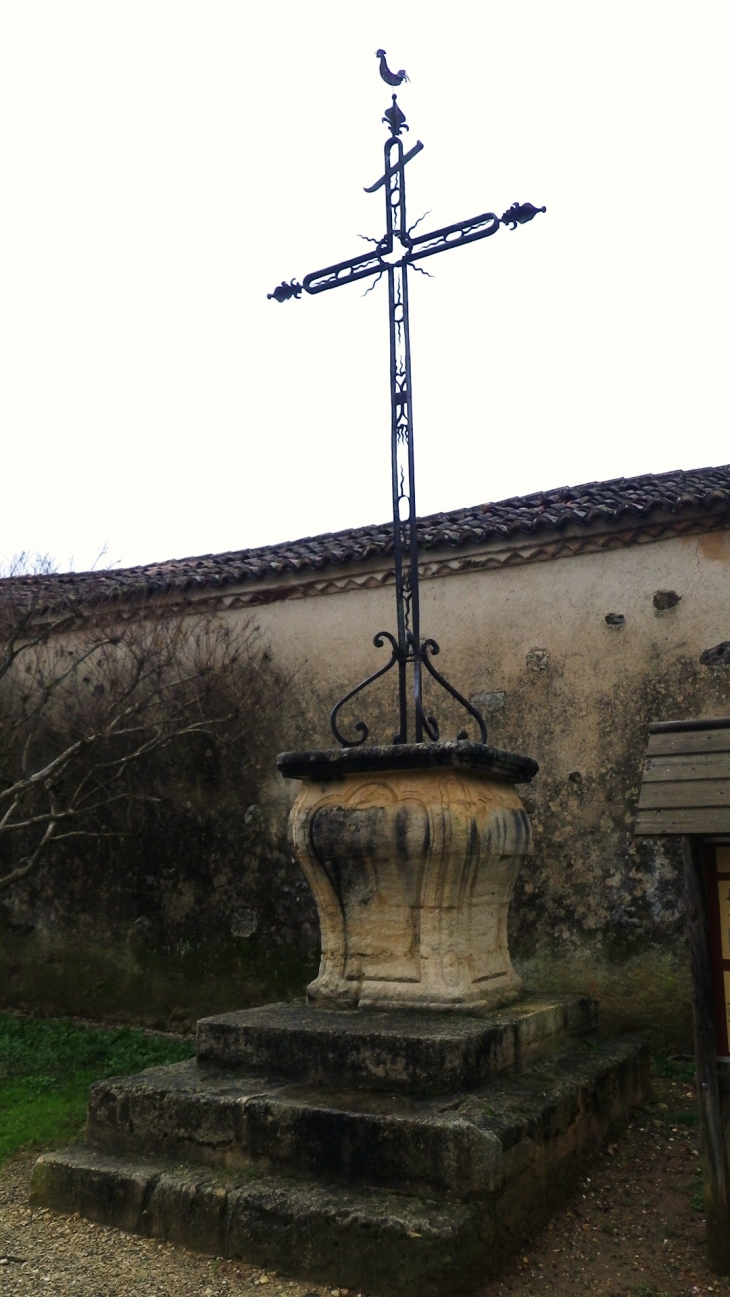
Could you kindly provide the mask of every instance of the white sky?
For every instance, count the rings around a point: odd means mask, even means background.
[[[531,224],[425,262],[436,278],[410,277],[419,513],[426,513],[585,480],[727,462],[728,448],[730,7],[725,0],[410,0],[87,0],[1,0],[0,13],[0,421],[3,439],[0,562],[21,550],[52,554],[61,566],[88,567],[107,544],[106,562],[127,564],[256,545],[386,519],[390,511],[386,281],[363,301],[361,284],[280,305],[265,298],[277,283],[365,250],[357,234],[383,234],[383,195],[362,192],[380,176],[389,91],[377,74],[376,48],[412,77],[398,98],[424,151],[407,167],[409,217],[431,210],[418,232],[524,200],[549,208]]]

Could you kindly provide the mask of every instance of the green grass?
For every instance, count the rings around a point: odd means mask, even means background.
[[[81,1138],[90,1083],[104,1077],[135,1072],[150,1066],[180,1061],[194,1054],[194,1043],[154,1037],[130,1028],[92,1029],[71,1022],[39,1020],[0,1014],[0,1163],[22,1149],[59,1144]]]
[[[705,1206],[704,1201],[703,1180],[701,1168],[699,1166],[688,1183],[690,1191],[690,1206],[692,1210],[699,1212],[704,1212]]]
[[[653,1074],[661,1078],[682,1081],[691,1081],[695,1074],[695,1062],[690,1059],[677,1059],[665,1053],[655,1051],[651,1060]]]

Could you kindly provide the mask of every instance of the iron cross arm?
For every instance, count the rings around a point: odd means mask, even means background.
[[[311,273],[305,277],[301,285],[295,279],[290,283],[282,282],[269,297],[281,302],[293,297],[300,298],[302,290],[313,295],[368,277],[381,274],[395,266],[403,267],[451,248],[465,245],[492,236],[502,224],[513,229],[532,220],[535,215],[546,212],[545,206],[537,208],[530,203],[515,203],[500,217],[491,211],[413,238],[407,233],[384,237],[371,251]],[[386,181],[385,175],[378,185]]]

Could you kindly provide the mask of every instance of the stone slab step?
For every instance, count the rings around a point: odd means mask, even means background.
[[[597,1028],[597,1006],[588,995],[525,999],[502,1011],[475,1017],[449,1013],[437,1013],[318,1010],[298,1005],[272,1005],[201,1019],[197,1025],[197,1059],[254,1073],[286,1077],[311,1085],[374,1088],[389,1091],[448,1093],[478,1088],[503,1071],[519,1071],[539,1055],[562,1048]]]
[[[495,1239],[492,1219],[480,1209],[458,1203],[427,1201],[382,1190],[349,1189],[342,1186],[269,1177],[254,1178],[176,1167],[169,1163],[119,1159],[82,1146],[41,1156],[34,1169],[31,1204],[80,1215],[91,1220],[221,1256],[236,1256],[283,1273],[364,1292],[396,1294],[400,1297],[433,1297],[470,1291],[480,1276]]]
[[[647,1092],[647,1058],[643,1043],[631,1038],[612,1042],[593,1042],[569,1053],[542,1059],[520,1074],[503,1075],[481,1090],[454,1096],[415,1096],[358,1090],[325,1091],[280,1080],[247,1076],[190,1062],[148,1070],[136,1076],[102,1081],[92,1087],[87,1124],[87,1143],[101,1152],[138,1157],[160,1157],[222,1168],[329,1178],[463,1200],[485,1199],[514,1174],[512,1166],[550,1165],[558,1172],[564,1161],[594,1151],[608,1131]]]

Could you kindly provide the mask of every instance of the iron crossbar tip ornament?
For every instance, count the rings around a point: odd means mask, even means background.
[[[490,212],[414,237],[415,224],[409,227],[406,218],[405,166],[424,148],[420,141],[404,153],[402,134],[409,129],[395,94],[382,119],[391,132],[384,145],[384,174],[364,192],[385,189],[386,232],[368,252],[306,275],[303,280],[282,281],[268,297],[280,303],[306,294],[313,295],[363,279],[374,277],[372,288],[383,275],[387,275],[389,308],[391,423],[391,472],[393,511],[393,550],[397,633],[381,630],[373,638],[375,648],[390,647],[390,659],[341,698],[332,709],[330,723],[334,737],[343,748],[361,747],[369,736],[369,726],[360,719],[353,724],[354,736],[348,737],[340,728],[340,712],[365,689],[397,666],[398,682],[398,728],[393,738],[393,745],[409,744],[409,714],[412,705],[412,730],[416,743],[439,743],[440,733],[436,718],[424,710],[423,683],[425,673],[459,705],[479,731],[479,742],[487,744],[487,729],[481,713],[434,666],[433,659],[441,652],[434,638],[421,639],[418,556],[418,524],[416,508],[408,290],[408,269],[421,270],[417,262],[452,248],[490,237],[503,225],[514,230],[547,209],[516,201],[500,216]],[[469,730],[459,729],[457,741],[469,740]],[[409,691],[408,672],[413,676]]]

